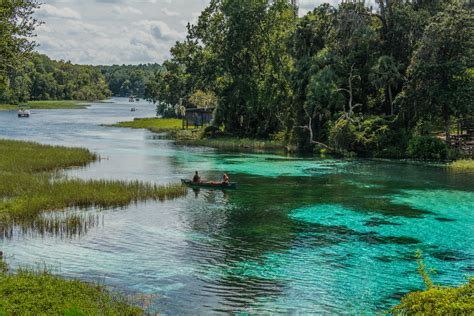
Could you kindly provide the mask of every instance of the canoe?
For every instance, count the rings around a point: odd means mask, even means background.
[[[185,179],[181,179],[181,182],[186,185],[193,188],[205,188],[226,189],[236,189],[237,187],[237,183],[233,182],[226,184],[219,182],[202,182],[196,183],[190,180]]]

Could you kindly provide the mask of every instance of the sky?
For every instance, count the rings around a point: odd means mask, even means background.
[[[74,63],[100,65],[121,64],[160,63],[169,57],[169,50],[176,42],[185,38],[186,34],[186,26],[188,22],[195,23],[200,13],[208,4],[210,0],[43,0],[42,6],[34,15],[45,23],[37,29],[35,41],[39,44],[38,51],[56,60],[69,60]],[[323,2],[335,4],[340,0],[300,0],[300,16]]]

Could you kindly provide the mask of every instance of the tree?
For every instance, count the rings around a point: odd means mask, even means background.
[[[418,48],[415,52],[408,70],[409,81],[406,89],[412,103],[417,107],[415,111],[421,117],[426,117],[433,113],[442,117],[445,128],[446,140],[449,141],[450,135],[451,116],[456,113],[460,115],[459,110],[472,111],[473,107],[474,93],[472,75],[469,71],[473,67],[474,53],[474,19],[472,13],[457,6],[450,6],[445,10],[435,15],[430,21],[421,40]],[[461,108],[460,100],[464,100],[468,103]]]
[[[394,116],[394,102],[393,91],[399,84],[403,77],[399,71],[398,67],[392,57],[384,55],[378,58],[377,63],[372,67],[372,71],[369,78],[372,84],[378,89],[384,89],[388,97],[389,108],[390,110],[389,114]]]
[[[198,108],[212,108],[216,106],[218,102],[218,100],[216,96],[213,92],[205,92],[201,90],[198,90],[192,94],[189,98],[189,102]]]
[[[16,68],[20,63],[26,59],[36,46],[35,42],[30,40],[34,35],[35,27],[39,25],[39,21],[32,17],[34,10],[39,7],[39,3],[35,0],[0,0],[0,78],[4,78],[7,72]]]

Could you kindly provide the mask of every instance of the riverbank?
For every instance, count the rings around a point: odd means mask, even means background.
[[[185,187],[178,185],[159,186],[138,181],[83,180],[77,179],[69,179],[61,176],[60,170],[69,167],[79,167],[84,166],[98,159],[96,155],[85,149],[43,145],[28,142],[5,140],[0,140],[0,191],[0,221],[7,223],[30,223],[38,219],[43,212],[54,211],[69,208],[76,208],[85,209],[91,207],[101,208],[114,207],[123,207],[133,202],[152,200],[162,200],[178,198],[185,195],[187,191]],[[70,221],[67,217],[61,219],[62,223],[73,224],[77,221]]]
[[[46,101],[30,101],[26,103],[29,109],[82,109],[88,107],[88,101],[62,100],[48,100]],[[12,110],[16,110],[19,108],[18,105],[0,104],[0,111]]]
[[[224,136],[208,137],[204,136],[204,129],[197,129],[191,126],[189,129],[182,129],[182,120],[178,119],[140,118],[133,121],[121,122],[107,126],[140,129],[146,129],[152,132],[159,133],[167,133],[175,141],[177,145],[203,147],[210,147],[220,149],[242,149],[265,150],[277,150],[292,151],[290,147],[275,141],[233,137]]]
[[[53,275],[46,271],[36,272],[22,269],[15,273],[9,272],[6,264],[2,262],[0,257],[0,315],[144,315],[143,310],[130,304],[123,296],[111,292],[104,286],[85,282],[78,280],[67,280]]]

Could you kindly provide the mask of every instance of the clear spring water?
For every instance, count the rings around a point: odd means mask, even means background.
[[[133,104],[139,110],[132,113],[126,99],[114,99],[112,104],[95,104],[89,109],[34,111],[30,119],[17,119],[14,112],[0,112],[0,137],[28,140],[51,144],[86,147],[100,154],[103,160],[85,168],[66,171],[69,177],[91,178],[136,179],[160,183],[180,182],[180,178],[191,176],[194,170],[200,170],[204,178],[218,179],[225,170],[240,185],[238,190],[227,192],[202,190],[198,192],[190,191],[186,198],[161,203],[149,202],[101,212],[99,221],[84,234],[69,239],[63,236],[17,233],[11,238],[0,239],[0,246],[12,267],[45,264],[62,276],[102,282],[135,297],[151,312],[159,311],[166,314],[251,313],[372,313],[383,310],[396,303],[402,294],[424,286],[416,272],[415,251],[420,248],[424,253],[427,265],[436,269],[435,282],[446,285],[459,285],[474,269],[474,174],[452,173],[443,166],[401,162],[288,157],[280,155],[219,152],[213,149],[178,147],[163,137],[146,131],[105,127],[99,125],[153,114],[153,106],[146,103]]]

